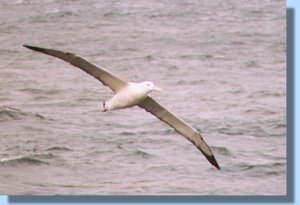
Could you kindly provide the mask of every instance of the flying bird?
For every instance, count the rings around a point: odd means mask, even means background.
[[[56,57],[65,61],[79,68],[92,76],[110,88],[115,94],[112,98],[104,102],[103,103],[103,112],[137,106],[146,110],[170,126],[175,129],[175,131],[183,136],[195,145],[203,154],[211,164],[220,170],[220,168],[210,148],[206,143],[199,132],[194,128],[172,113],[153,99],[148,94],[153,91],[161,91],[161,89],[154,85],[152,82],[148,81],[137,83],[128,82],[104,69],[89,62],[83,58],[72,53],[64,52],[57,50],[25,45],[26,48]]]

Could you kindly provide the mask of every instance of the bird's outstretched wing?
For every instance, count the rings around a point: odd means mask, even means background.
[[[25,45],[23,46],[26,47],[26,48],[46,54],[59,58],[79,68],[97,79],[101,82],[106,86],[110,87],[115,93],[122,89],[124,87],[128,85],[128,83],[124,80],[110,73],[104,69],[89,62],[83,58],[74,54],[60,51],[58,50],[43,48],[33,46]]]
[[[153,114],[155,116],[173,128],[180,134],[186,138],[191,142],[204,154],[208,161],[218,169],[220,170],[220,168],[211,150],[197,130],[189,125],[181,119],[177,117],[161,105],[155,101],[155,100],[148,96],[145,100],[141,102],[138,106]]]

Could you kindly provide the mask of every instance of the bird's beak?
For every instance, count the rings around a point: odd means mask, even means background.
[[[153,91],[163,92],[161,91],[164,91],[160,88],[156,86],[154,86],[153,89]]]

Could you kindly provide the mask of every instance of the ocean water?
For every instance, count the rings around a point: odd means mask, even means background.
[[[164,1],[152,0],[143,1],[51,0],[0,0],[0,60],[0,193],[12,195],[66,194],[109,195],[149,195],[286,195],[286,48],[285,1],[279,0],[227,1],[215,0]],[[159,120],[138,107],[105,113],[100,112],[103,102],[111,97],[113,93],[96,80],[80,70],[60,60],[25,49],[22,44],[53,48],[75,53],[84,57],[129,81],[136,82],[150,80],[163,89],[163,93],[153,93],[152,97],[199,130],[212,149],[222,171],[213,168],[196,147]]]

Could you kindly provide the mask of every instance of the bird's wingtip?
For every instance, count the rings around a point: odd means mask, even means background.
[[[23,44],[23,47],[31,49],[35,47],[34,46],[26,45],[28,44]]]
[[[51,55],[57,57],[58,57],[56,53],[60,51],[56,51],[51,49],[45,48],[34,46],[28,45],[26,44],[22,45],[26,48],[30,49],[31,50],[46,54]]]
[[[217,168],[218,170],[222,170],[221,169],[218,163],[213,155],[211,156],[208,158],[207,158],[211,164]]]
[[[44,50],[43,49],[38,47],[32,46],[25,44],[24,43],[23,47],[33,50],[38,51]]]

